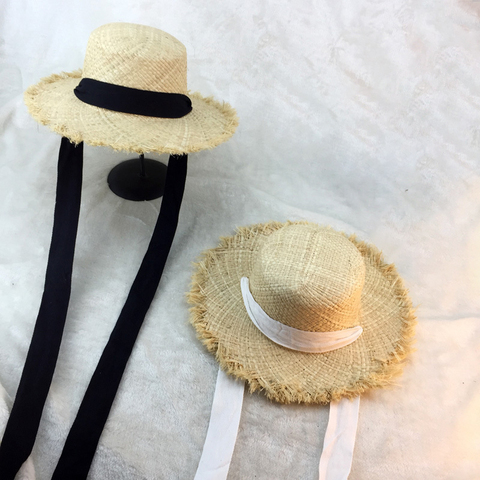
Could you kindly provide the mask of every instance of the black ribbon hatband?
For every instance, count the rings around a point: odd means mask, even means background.
[[[90,105],[118,112],[134,114],[145,116],[174,119],[175,118],[180,118],[191,112],[192,108],[192,103],[189,97],[183,94],[151,91],[143,90],[112,84],[89,78],[83,78],[73,92],[79,100]]]

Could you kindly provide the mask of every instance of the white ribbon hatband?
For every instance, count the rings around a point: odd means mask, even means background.
[[[352,343],[362,334],[363,330],[361,326],[357,326],[343,330],[328,332],[313,332],[300,330],[286,325],[271,318],[254,299],[250,291],[248,277],[241,277],[241,289],[245,307],[250,318],[257,328],[267,337],[274,342],[280,345],[293,350],[310,353],[323,353],[338,349],[348,345]]]

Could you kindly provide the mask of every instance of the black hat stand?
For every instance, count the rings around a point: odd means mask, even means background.
[[[145,159],[143,154],[139,154],[139,158],[124,161],[114,167],[110,172],[107,179],[110,189],[117,195],[128,200],[139,201],[152,200],[163,196],[164,192],[167,167],[166,165],[158,161],[150,159]]]

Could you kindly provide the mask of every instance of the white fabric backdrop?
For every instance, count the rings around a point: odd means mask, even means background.
[[[59,137],[30,119],[22,100],[22,91],[45,75],[81,67],[88,37],[93,28],[117,20],[153,25],[174,35],[186,45],[189,57],[189,88],[227,101],[237,108],[241,124],[232,140],[214,150],[191,155],[179,227],[161,283],[129,363],[90,474],[90,479],[193,479],[206,433],[218,366],[191,329],[184,294],[188,289],[192,263],[203,249],[215,246],[219,236],[231,234],[236,226],[271,220],[302,219],[329,224],[376,244],[399,269],[418,308],[417,350],[395,389],[367,393],[362,400],[351,479],[387,480],[478,480],[480,476],[480,68],[480,2],[474,0],[298,1],[106,0],[3,0],[0,11],[0,344],[1,424],[5,423],[17,387],[41,297],[52,224]],[[110,192],[105,180],[110,168],[129,155],[86,146],[84,186],[69,314],[58,363],[26,479],[49,480],[86,387],[145,252],[161,201],[138,203],[122,200]],[[229,479],[316,479],[328,408],[270,404],[261,394],[246,397]]]

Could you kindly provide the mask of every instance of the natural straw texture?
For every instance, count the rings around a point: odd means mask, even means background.
[[[270,223],[239,228],[236,235],[222,238],[218,247],[204,252],[200,261],[196,264],[188,299],[192,306],[190,320],[198,335],[226,372],[247,381],[251,392],[262,389],[270,399],[280,402],[325,403],[345,397],[352,398],[372,388],[389,386],[401,372],[412,345],[416,320],[408,294],[393,264],[386,264],[377,248],[329,228],[306,222]],[[250,320],[243,304],[240,283],[241,276],[249,277],[252,296],[272,318],[295,328],[310,331],[333,331],[360,325],[364,331],[354,343],[334,351],[320,354],[298,352],[277,345],[262,334]]]
[[[54,74],[27,89],[24,96],[25,103],[34,119],[75,143],[84,142],[94,146],[108,146],[116,150],[140,153],[152,152],[174,154],[190,153],[215,147],[230,138],[239,124],[235,110],[228,103],[220,103],[210,97],[206,98],[197,93],[190,93],[187,89],[187,59],[185,46],[172,36],[158,29],[141,25],[125,23],[111,23],[98,28],[92,32],[87,47],[83,69],[68,73]],[[187,94],[192,102],[192,112],[181,118],[171,119],[150,117],[107,110],[84,103],[75,96],[73,91],[83,77],[141,90]]]

